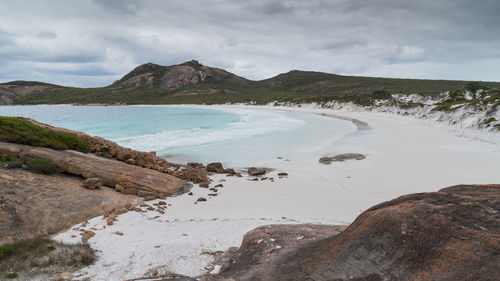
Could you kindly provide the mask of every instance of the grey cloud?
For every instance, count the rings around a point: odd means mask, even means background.
[[[477,1],[470,0],[412,1],[382,0],[378,1],[358,0],[294,0],[278,1],[258,0],[254,1],[206,0],[180,1],[85,0],[69,3],[64,0],[45,2],[40,0],[0,2],[0,11],[8,16],[0,16],[0,81],[19,79],[54,81],[55,70],[62,84],[74,83],[78,86],[100,86],[109,84],[139,64],[150,62],[168,65],[196,59],[205,64],[225,69],[252,79],[263,79],[293,69],[315,70],[350,75],[367,75],[397,77],[464,79],[499,80],[499,70],[493,65],[500,59],[500,39],[497,34],[500,29],[500,2],[491,0]],[[27,17],[31,21],[19,21]]]
[[[106,10],[106,11],[110,11],[116,13],[126,15],[135,15],[140,11],[143,6],[143,4],[141,0],[91,0],[95,3]]]
[[[38,37],[40,38],[47,39],[53,39],[57,38],[57,34],[51,31],[41,31],[38,33]]]

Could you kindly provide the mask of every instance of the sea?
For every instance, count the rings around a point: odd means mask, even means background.
[[[38,105],[34,106],[0,106],[0,116],[17,116],[33,118],[42,123],[84,132],[90,135],[109,139],[123,146],[142,151],[155,151],[158,155],[175,162],[185,163],[192,161],[207,163],[216,161],[221,162],[226,166],[241,168],[258,165],[272,159],[289,157],[309,153],[331,144],[340,138],[356,130],[355,126],[348,121],[306,113],[244,108],[189,106],[156,106],[152,105],[126,106],[81,106],[59,105]]]

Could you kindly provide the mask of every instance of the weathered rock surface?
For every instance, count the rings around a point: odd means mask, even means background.
[[[91,190],[83,188],[81,178],[57,175],[53,176],[33,173],[21,170],[0,169],[0,244],[10,243],[16,241],[55,234],[85,220],[101,215],[105,209],[114,209],[129,203],[134,205],[139,202],[141,198],[121,194],[110,188],[102,188],[98,190]]]
[[[411,194],[374,206],[363,213],[344,231],[338,235],[332,235],[326,238],[310,241],[288,250],[284,242],[277,243],[280,235],[269,235],[261,228],[247,234],[240,249],[234,253],[216,280],[286,280],[472,280],[498,280],[500,249],[500,185],[462,185],[442,189],[438,192]],[[283,247],[274,249],[255,240],[276,236],[274,243]]]
[[[341,154],[331,157],[321,157],[319,160],[320,163],[325,164],[330,164],[333,162],[342,162],[348,160],[362,160],[366,158],[366,156],[362,154],[354,153],[344,153],[346,154]]]
[[[91,145],[91,153],[103,157],[118,160],[133,165],[154,170],[171,175],[190,182],[197,183],[208,181],[207,172],[206,168],[202,164],[196,163],[191,163],[187,165],[182,165],[169,162],[160,157],[156,156],[156,153],[135,151],[129,148],[125,148],[113,142],[97,136],[91,136],[81,132],[69,130],[64,128],[56,127],[41,123],[35,120],[27,118],[22,118],[34,124],[50,130],[75,134],[81,139],[87,142]],[[191,164],[200,164],[198,165],[189,165]]]
[[[250,176],[255,176],[262,175],[266,174],[266,170],[261,168],[252,167],[247,169],[249,170],[247,171]]]
[[[34,158],[39,157],[50,161],[57,165],[60,170],[68,173],[86,178],[98,178],[105,185],[112,187],[123,187],[122,193],[129,194],[138,194],[138,191],[145,191],[153,193],[158,197],[162,197],[176,194],[183,190],[184,184],[180,179],[160,172],[127,164],[123,162],[96,156],[92,154],[86,154],[74,151],[62,151],[39,147],[34,147],[16,144],[0,142],[0,153],[19,156],[25,158]]]

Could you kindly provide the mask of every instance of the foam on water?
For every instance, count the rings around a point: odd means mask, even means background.
[[[137,136],[132,136],[113,139],[121,145],[144,151],[153,150],[161,152],[175,152],[174,148],[197,146],[238,140],[243,139],[249,139],[256,136],[295,130],[305,125],[305,121],[288,117],[282,114],[271,112],[252,110],[242,110],[226,109],[225,112],[239,115],[240,119],[236,122],[232,122],[221,128],[203,127],[199,127],[181,130],[166,130],[152,134],[148,134]]]

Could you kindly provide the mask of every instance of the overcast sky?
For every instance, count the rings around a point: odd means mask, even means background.
[[[166,1],[144,0],[84,0],[74,1],[60,0],[16,1],[0,1],[0,82],[15,80],[35,80],[71,86],[94,87],[108,85],[141,64],[151,62],[163,65],[172,65],[195,59],[206,65],[222,68],[250,79],[264,79],[293,69],[310,70],[349,75],[443,79],[500,81],[500,0],[420,0],[416,1],[374,0],[271,1],[195,0]]]

